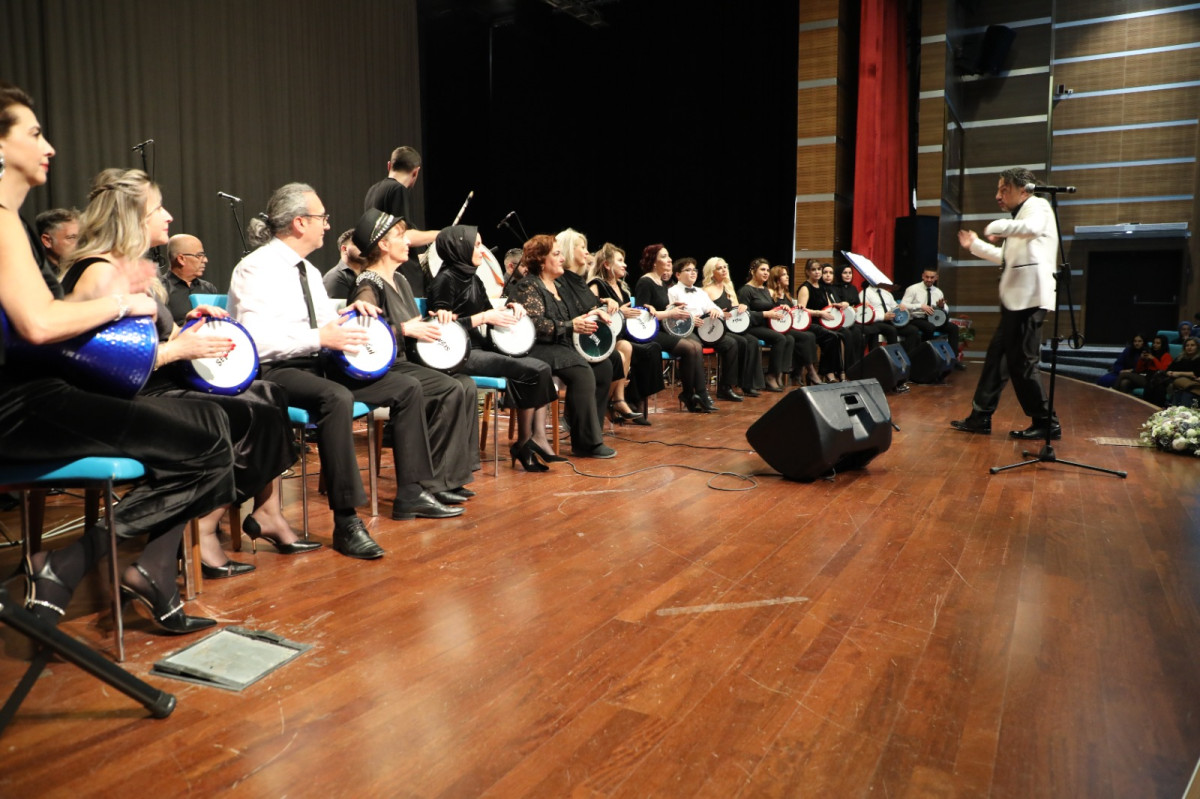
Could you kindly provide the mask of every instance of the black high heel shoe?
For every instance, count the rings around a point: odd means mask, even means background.
[[[526,472],[542,472],[549,471],[549,466],[539,461],[538,457],[534,450],[530,447],[530,442],[526,441],[524,444],[513,443],[510,447],[510,455],[514,469],[518,461],[519,461]]]
[[[287,544],[281,543],[277,537],[263,532],[258,522],[251,516],[247,516],[242,523],[242,529],[251,540],[252,552],[256,553],[256,542],[260,537],[272,544],[280,554],[287,555],[300,554],[318,549],[323,545],[319,542],[315,541],[300,540]]]
[[[547,463],[562,462],[567,462],[568,458],[557,455],[550,451],[545,450],[531,439],[527,441],[528,447],[543,461]]]
[[[26,596],[25,607],[43,619],[56,623],[58,618],[65,616],[65,609],[47,599],[39,598],[36,585],[38,581],[45,581],[61,588],[67,592],[68,600],[73,590],[63,582],[50,567],[48,554],[42,566],[35,574],[32,565],[31,555],[24,558],[22,562],[26,581]],[[41,607],[55,614],[57,618],[46,618],[46,614],[38,612]]]
[[[619,401],[610,402],[609,407],[609,415],[614,424],[621,424],[641,418],[643,414],[636,412],[619,410],[618,405],[622,404],[629,408],[628,403],[623,400]]]
[[[230,578],[251,572],[255,570],[256,566],[252,564],[238,562],[231,560],[227,560],[222,566],[210,566],[201,562],[201,571],[203,579],[212,580]]]
[[[149,611],[152,623],[161,630],[173,634],[187,634],[216,626],[216,620],[208,618],[188,616],[183,611],[183,605],[176,591],[173,597],[165,597],[152,578],[139,564],[135,563],[133,567],[148,584],[153,595],[148,595],[129,585],[122,583],[120,589],[123,597],[143,605]]]
[[[679,396],[680,403],[684,405],[689,412],[694,413],[707,413],[711,412],[705,406],[700,396],[696,394],[691,394],[681,393]]]

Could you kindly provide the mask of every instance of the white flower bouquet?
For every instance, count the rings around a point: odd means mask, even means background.
[[[1142,442],[1154,445],[1163,451],[1200,456],[1200,409],[1181,407],[1170,407],[1152,415],[1142,426],[1140,436]]]

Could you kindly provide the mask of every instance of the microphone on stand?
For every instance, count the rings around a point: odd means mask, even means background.
[[[1077,189],[1073,186],[1041,186],[1034,183],[1026,183],[1023,188],[1030,193],[1066,193],[1071,194],[1076,193]]]
[[[140,143],[136,144],[131,148],[131,152],[134,151],[143,151],[146,146],[154,143],[154,139],[148,139]]]
[[[496,226],[497,231],[503,227],[510,227],[509,225],[509,221],[516,213],[517,212],[514,210],[508,213]]]
[[[232,195],[218,190],[217,195],[219,197],[228,200],[234,203],[241,203],[243,202],[241,198]]]

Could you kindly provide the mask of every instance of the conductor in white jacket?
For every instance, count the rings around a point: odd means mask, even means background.
[[[958,237],[961,245],[975,255],[1001,265],[999,291],[1001,319],[987,350],[985,362],[973,400],[971,414],[965,419],[950,422],[954,428],[968,432],[986,434],[991,433],[991,418],[1006,383],[1010,378],[1023,411],[1033,422],[1027,429],[1009,432],[1012,438],[1032,440],[1045,438],[1048,427],[1052,438],[1061,438],[1059,419],[1051,417],[1038,366],[1041,328],[1047,314],[1054,307],[1058,238],[1053,210],[1045,199],[1034,195],[1025,187],[1036,182],[1033,174],[1025,168],[1012,168],[1000,173],[996,197],[1000,209],[1011,213],[1011,218],[994,220],[984,229],[987,242],[969,230],[959,230]]]

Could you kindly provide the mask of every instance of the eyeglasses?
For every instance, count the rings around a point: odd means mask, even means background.
[[[682,272],[687,272],[694,273],[698,271],[696,268],[692,267],[687,267],[679,271]]]
[[[202,251],[197,253],[180,253],[180,255],[191,257],[203,260],[207,260],[208,257],[205,252]]]
[[[301,216],[309,218],[320,219],[327,225],[330,223],[331,217],[330,213],[324,213],[322,214],[302,214]]]

